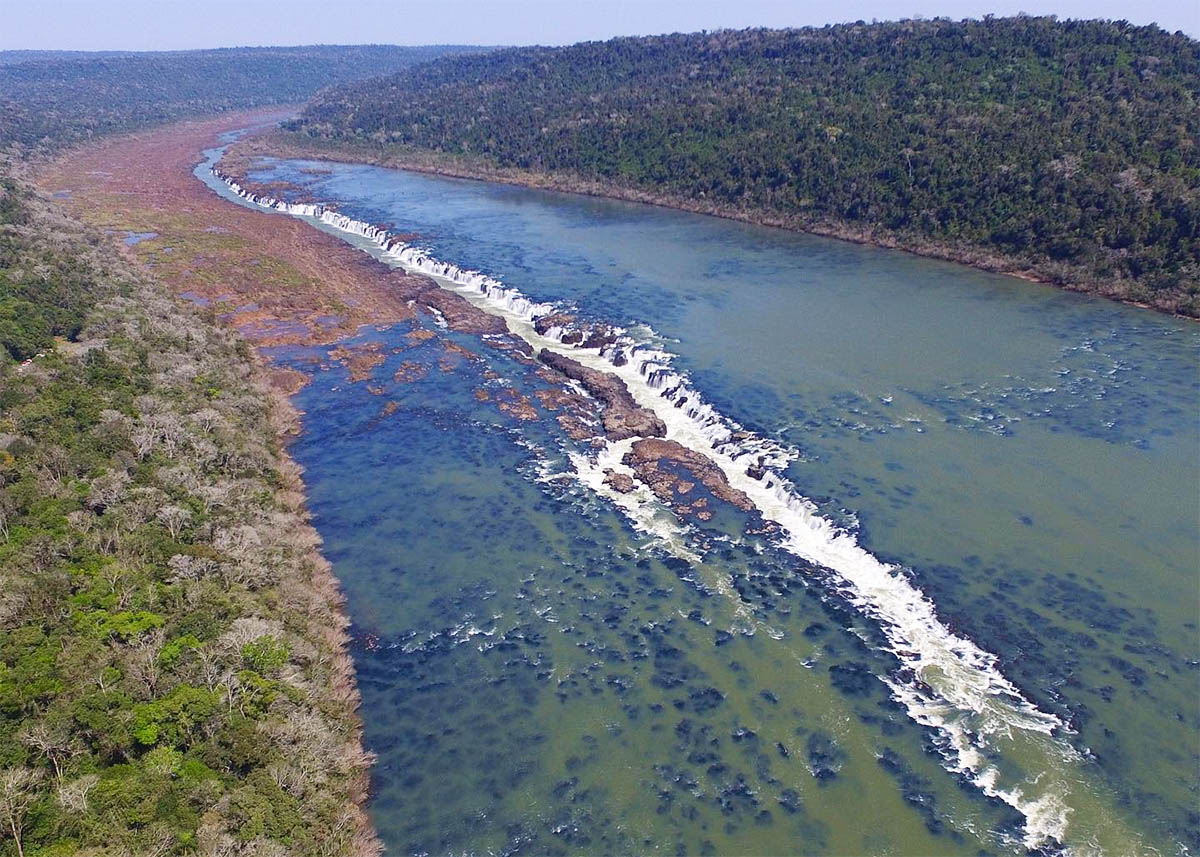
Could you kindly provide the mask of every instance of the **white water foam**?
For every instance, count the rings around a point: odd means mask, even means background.
[[[1031,849],[1065,842],[1070,810],[1065,801],[1066,782],[1041,770],[1021,784],[1004,784],[1000,769],[987,760],[1001,742],[1027,749],[1033,744],[1038,757],[1071,764],[1079,760],[1075,749],[1052,733],[1070,731],[1061,720],[1036,708],[998,669],[996,656],[950,630],[938,618],[934,606],[900,568],[882,562],[858,545],[854,537],[828,520],[780,474],[797,453],[747,431],[709,405],[691,387],[686,375],[672,368],[673,354],[623,333],[616,342],[599,349],[563,344],[566,328],[554,327],[539,335],[533,322],[563,308],[535,301],[481,272],[458,268],[396,238],[386,230],[316,204],[294,203],[256,196],[213,170],[237,196],[255,205],[319,223],[369,242],[378,258],[410,272],[424,274],[488,312],[504,318],[510,330],[536,349],[546,348],[567,355],[586,366],[617,375],[625,382],[638,405],[653,410],[667,426],[667,438],[708,455],[722,470],[731,485],[747,494],[763,517],[782,528],[781,547],[796,556],[834,572],[840,593],[884,630],[889,650],[903,666],[883,680],[913,720],[940,733],[948,768],[1019,811],[1025,818],[1024,846]],[[603,484],[605,468],[630,473],[620,460],[631,441],[607,444],[595,459],[578,453],[570,456],[582,483],[616,503],[639,528],[679,548],[675,534],[664,527],[651,491],[643,486],[625,496]]]

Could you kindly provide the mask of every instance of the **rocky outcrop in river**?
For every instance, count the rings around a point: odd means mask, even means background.
[[[732,487],[720,467],[706,456],[675,441],[656,438],[645,438],[635,442],[622,462],[634,469],[640,479],[651,487],[659,498],[673,506],[679,505],[679,497],[688,493],[692,486],[671,465],[677,465],[705,487],[715,497],[745,511],[751,511],[755,506],[745,493]]]
[[[666,427],[661,418],[651,411],[636,404],[624,381],[614,375],[589,368],[570,358],[544,348],[537,357],[541,362],[583,385],[590,393],[604,404],[602,418],[605,434],[612,440],[622,440],[634,437],[666,437]]]

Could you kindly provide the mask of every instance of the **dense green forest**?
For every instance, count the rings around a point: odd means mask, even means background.
[[[301,482],[277,440],[290,412],[246,343],[209,313],[178,303],[165,284],[132,266],[106,237],[82,226],[33,190],[25,175],[33,158],[78,141],[187,116],[302,99],[327,83],[389,71],[457,49],[369,47],[239,50],[87,57],[15,54],[0,61],[0,189],[0,856],[92,854],[371,855],[379,845],[361,809],[370,759],[362,748],[339,594],[304,508]]]
[[[132,52],[124,51],[89,51],[67,50],[25,50],[19,49],[0,51],[0,65],[4,65],[32,61],[83,59],[93,59],[107,57],[128,56]]]
[[[1183,35],[1125,23],[1022,17],[976,21],[929,20],[788,30],[752,30],[620,39],[561,48],[522,48],[438,60],[378,81],[354,83],[322,92],[290,128],[300,138],[412,152],[438,152],[456,158],[456,169],[509,168],[655,192],[666,202],[689,201],[702,210],[893,244],[1001,269],[1026,270],[1044,278],[1197,315],[1200,272],[1200,104],[1200,44]]]
[[[246,343],[201,311],[180,306],[163,285],[132,268],[102,235],[85,230],[10,175],[0,195],[0,855],[240,853],[348,855],[376,853],[373,835],[357,807],[369,759],[361,749],[338,595],[305,515],[298,476],[274,440],[285,407],[265,384]]]
[[[449,46],[409,47],[372,45],[221,49],[177,52],[81,55],[57,52],[12,52],[0,55],[0,144],[16,142],[28,147],[49,143],[59,145],[193,115],[210,114],[232,109],[303,101],[323,86],[395,71],[451,53],[481,50],[473,47]]]

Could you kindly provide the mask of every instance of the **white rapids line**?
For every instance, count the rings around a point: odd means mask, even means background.
[[[1078,761],[1078,752],[1052,733],[1070,731],[1060,719],[1035,707],[998,669],[996,656],[947,628],[938,618],[934,606],[899,567],[884,563],[859,546],[855,538],[818,514],[817,508],[779,474],[796,453],[747,431],[715,410],[690,387],[687,376],[672,369],[673,354],[622,334],[616,343],[600,349],[565,345],[560,338],[568,332],[557,327],[540,334],[533,328],[535,319],[560,309],[553,304],[536,302],[488,275],[436,259],[425,250],[404,243],[383,229],[319,204],[287,202],[253,194],[213,169],[235,195],[254,205],[307,220],[367,241],[363,250],[396,267],[427,276],[487,312],[504,318],[510,330],[536,349],[549,348],[592,368],[615,374],[625,382],[638,405],[653,410],[666,424],[668,438],[707,455],[720,467],[731,485],[747,494],[765,519],[775,522],[783,532],[781,546],[791,554],[834,571],[844,584],[838,591],[880,626],[903,668],[883,679],[913,720],[940,733],[947,767],[1022,813],[1025,819],[1025,848],[1064,843],[1070,811],[1058,789],[1047,788],[1037,797],[1027,797],[1022,789],[1037,785],[1037,778],[1020,785],[1001,786],[1001,771],[987,760],[991,739],[1035,741],[1042,751],[1069,761]],[[571,454],[581,482],[614,501],[641,529],[669,542],[675,542],[650,509],[650,491],[621,496],[601,483],[605,466],[628,472],[619,462],[627,443],[604,446],[596,459]],[[747,463],[762,469],[761,480],[747,474]]]

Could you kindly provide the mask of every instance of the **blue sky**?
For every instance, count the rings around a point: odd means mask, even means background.
[[[837,3],[790,0],[377,0],[357,3],[344,0],[94,0],[3,0],[0,24],[0,49],[153,50],[264,44],[377,43],[563,44],[615,36],[754,26],[800,26],[863,20],[942,16],[956,18],[1019,14],[1055,14],[1063,18],[1121,18],[1140,24],[1155,22],[1169,31],[1182,30],[1194,37],[1200,36],[1200,0],[1162,0],[1153,4],[1114,0],[841,0]]]

